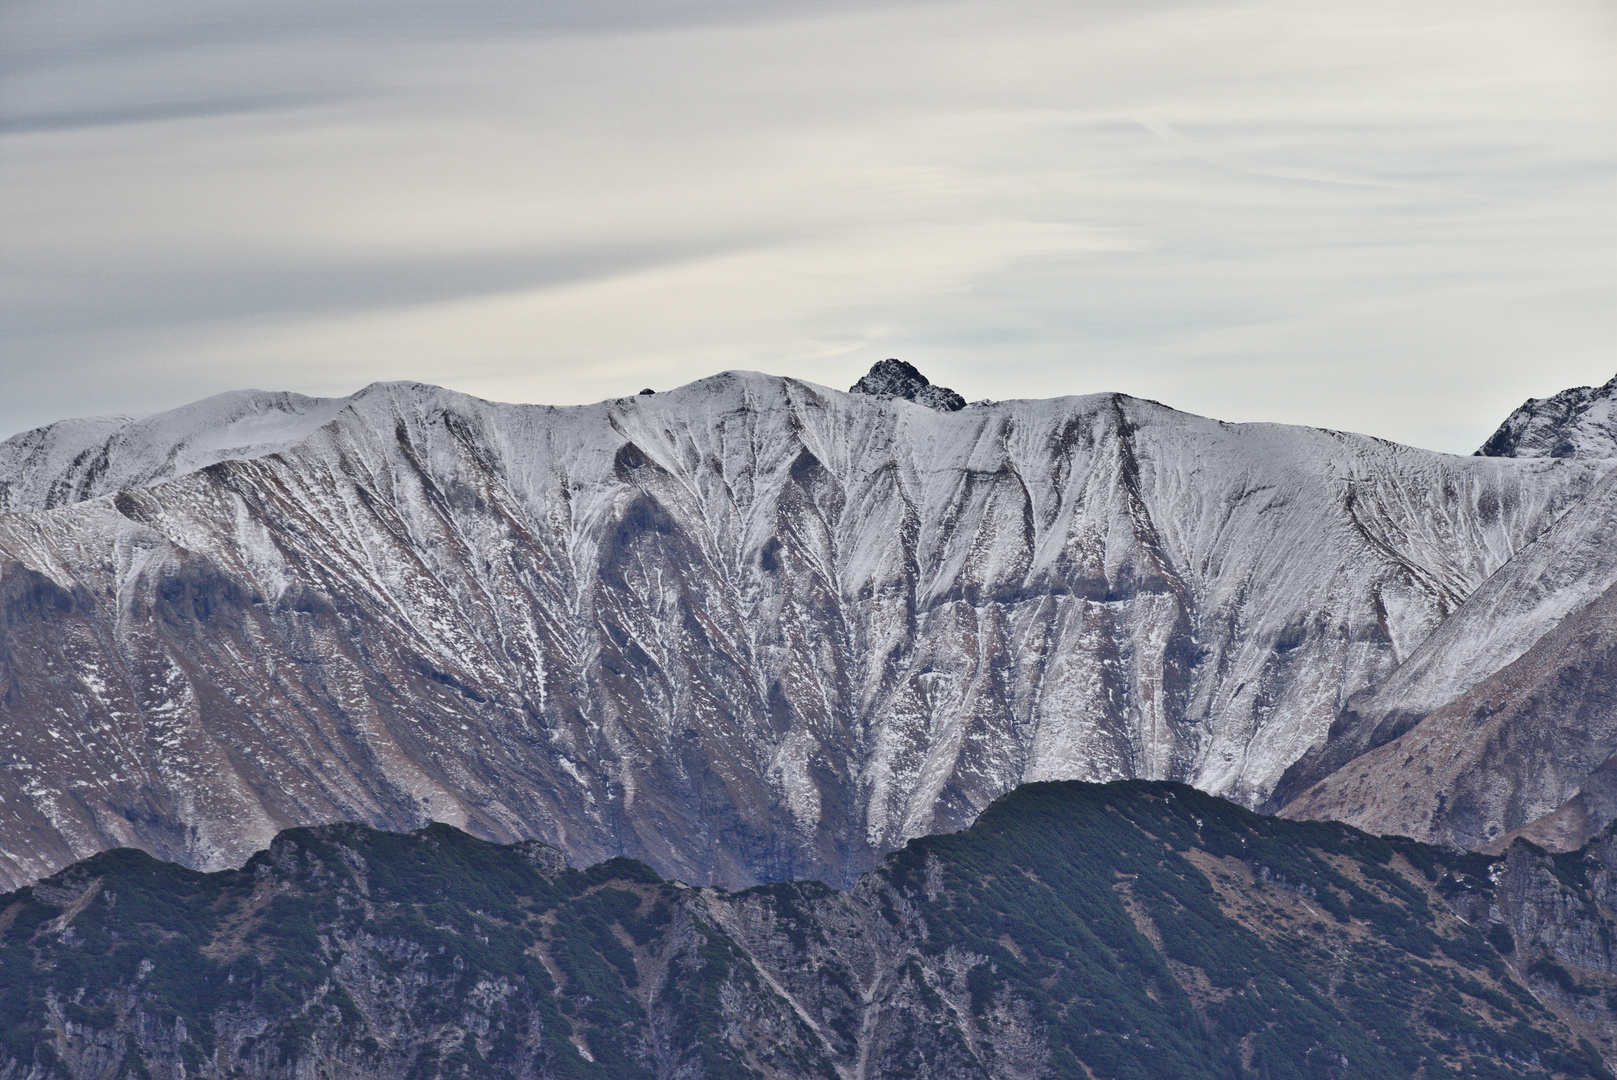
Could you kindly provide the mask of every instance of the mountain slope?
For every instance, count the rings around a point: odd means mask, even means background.
[[[1428,714],[1405,733],[1355,758],[1287,802],[1281,812],[1289,818],[1341,820],[1363,828],[1478,848],[1554,813],[1586,790],[1617,750],[1617,586],[1551,629],[1517,660]],[[1576,821],[1564,821],[1557,829],[1528,835],[1559,850],[1578,847],[1617,816],[1607,797],[1592,805],[1582,799]]]
[[[1552,861],[1520,843],[1500,860],[1257,816],[1178,784],[1032,784],[995,805],[965,834],[916,840],[844,894],[815,883],[784,882],[736,893],[683,888],[626,859],[575,872],[540,844],[494,847],[439,824],[405,837],[346,825],[286,832],[241,870],[202,876],[128,850],[101,855],[0,901],[0,1076],[105,1075],[431,1077],[755,1077],[799,1078],[1242,1077],[1610,1077],[1586,1034],[1609,1040],[1611,845]]]
[[[1558,848],[1575,848],[1617,817],[1617,801],[1607,795],[1604,765],[1617,750],[1617,618],[1617,477],[1614,473],[1485,581],[1388,677],[1348,701],[1326,741],[1288,770],[1271,802],[1289,817],[1340,819],[1364,828],[1473,847],[1491,843],[1520,830]],[[1548,416],[1546,402],[1528,402],[1502,430],[1534,430],[1540,450],[1552,436],[1574,455],[1611,452],[1600,443],[1594,418],[1617,397],[1617,382],[1586,395],[1587,388],[1561,395],[1588,407],[1556,428],[1511,426],[1524,415]],[[1532,824],[1560,811],[1554,823]]]
[[[1226,425],[1119,395],[1001,403],[948,412],[735,372],[666,393],[568,409],[498,405],[415,384],[387,384],[297,413],[297,425],[330,417],[297,443],[161,480],[178,437],[156,438],[119,468],[157,482],[52,508],[0,515],[0,877],[21,884],[96,850],[127,844],[207,869],[236,864],[286,826],[343,819],[408,829],[436,817],[494,839],[545,838],[583,863],[627,853],[685,880],[736,884],[801,875],[846,883],[908,837],[958,828],[1017,783],[1048,778],[1170,777],[1256,803],[1327,730],[1348,698],[1388,677],[1481,584],[1598,483],[1610,463],[1449,457],[1341,433],[1268,425]],[[95,492],[95,485],[32,473],[9,490]]]

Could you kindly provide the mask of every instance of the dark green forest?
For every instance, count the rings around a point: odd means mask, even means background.
[[[1610,1077],[1575,1008],[1605,991],[1597,973],[1575,968],[1485,913],[1503,911],[1495,882],[1509,858],[1456,852],[1344,827],[1263,817],[1178,784],[1029,784],[991,806],[967,832],[913,841],[845,893],[811,882],[781,882],[736,893],[683,887],[626,858],[576,871],[541,844],[494,845],[441,824],[403,835],[349,825],[290,830],[239,870],[200,874],[131,850],[108,851],[0,900],[0,1077],[313,1076],[348,1077],[1023,1077],[1207,1078]],[[1602,868],[1591,851],[1553,857],[1532,849],[1513,856],[1559,901],[1609,925],[1592,881]]]

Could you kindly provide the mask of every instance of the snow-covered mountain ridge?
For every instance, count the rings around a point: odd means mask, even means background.
[[[845,882],[906,837],[961,827],[999,794],[1034,779],[1175,778],[1254,804],[1269,797],[1285,770],[1322,742],[1349,698],[1384,684],[1472,594],[1599,485],[1611,461],[1453,457],[1321,429],[1220,423],[1121,395],[1006,402],[947,412],[751,373],[726,373],[677,390],[574,408],[500,405],[417,384],[379,384],[341,401],[234,394],[120,427],[53,426],[0,444],[0,770],[0,880],[20,883],[109,845],[128,844],[207,868],[232,864],[288,825],[347,818],[399,829],[437,818],[499,840],[535,835],[587,862],[624,851],[686,880],[735,884],[791,875]]]
[[[194,472],[223,460],[256,458],[296,445],[336,414],[347,401],[249,390],[222,394],[169,411],[142,417],[117,416],[67,420],[20,434],[0,443],[0,513],[52,508]]]

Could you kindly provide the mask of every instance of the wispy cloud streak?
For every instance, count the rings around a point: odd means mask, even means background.
[[[340,394],[375,378],[416,377],[507,400],[582,401],[743,365],[845,384],[877,357],[900,354],[973,397],[1121,390],[1222,417],[1317,423],[1465,451],[1523,396],[1610,377],[1617,338],[1617,123],[1612,11],[1602,3],[1499,1],[1298,5],[1276,0],[1144,4],[895,0],[435,2],[369,3],[26,0],[0,8],[0,424],[9,431],[66,414],[147,409],[243,384]]]

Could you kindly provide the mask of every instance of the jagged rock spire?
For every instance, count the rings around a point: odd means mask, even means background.
[[[934,385],[912,365],[895,358],[889,358],[878,362],[849,391],[884,398],[901,398],[943,412],[957,411],[966,407],[966,400],[952,389]]]

